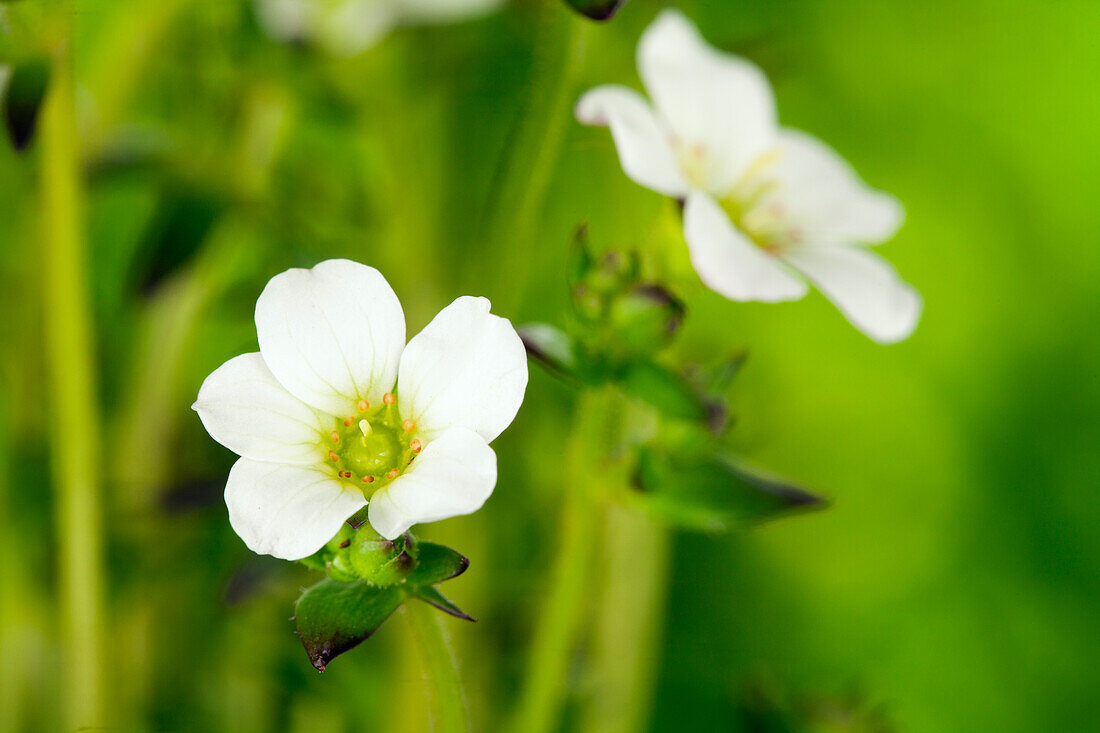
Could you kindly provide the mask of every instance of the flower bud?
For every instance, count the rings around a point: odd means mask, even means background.
[[[371,533],[361,532],[362,539],[354,540],[348,549],[347,557],[357,576],[381,587],[399,584],[416,566],[416,558],[417,550],[415,541],[409,533],[391,541],[376,537],[370,537]]]

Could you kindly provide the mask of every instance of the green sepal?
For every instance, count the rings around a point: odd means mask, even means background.
[[[5,94],[2,101],[4,121],[14,147],[18,151],[26,150],[33,138],[41,107],[48,89],[50,70],[48,60],[35,58],[22,61],[13,65]]]
[[[362,580],[346,583],[325,579],[304,591],[295,606],[295,620],[298,634],[313,666],[322,673],[332,659],[353,648],[372,635],[403,601],[406,593],[398,586],[381,588]]]
[[[428,586],[454,578],[466,571],[469,566],[469,560],[463,555],[448,547],[434,543],[421,541],[419,545],[416,568],[404,579],[407,585],[417,587]]]
[[[655,408],[664,416],[688,420],[701,421],[707,416],[705,406],[684,379],[673,371],[650,361],[637,361],[626,364],[617,375],[617,381],[625,393],[647,403]]]
[[[616,13],[628,0],[566,0],[566,3],[575,10],[585,16],[593,20],[602,21],[611,19]]]
[[[448,614],[467,621],[476,622],[477,620],[463,611],[449,599],[442,595],[440,591],[433,586],[422,586],[411,591],[414,596],[440,610]]]
[[[659,450],[648,449],[640,452],[637,473],[638,492],[630,495],[635,503],[644,509],[672,524],[699,531],[716,532],[770,519],[795,511],[823,508],[826,504],[823,498],[787,480],[764,473],[728,456],[716,455],[688,461],[679,461]]]

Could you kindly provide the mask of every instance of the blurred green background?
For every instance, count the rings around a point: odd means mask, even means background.
[[[832,507],[732,535],[677,534],[650,723],[651,730],[770,730],[773,709],[796,710],[794,729],[1025,731],[1093,729],[1100,653],[1100,343],[1095,319],[1100,298],[1100,94],[1100,3],[1003,0],[915,3],[714,0],[679,3],[712,43],[757,60],[774,82],[782,121],[828,140],[872,184],[900,197],[908,223],[883,252],[925,296],[925,317],[911,340],[884,348],[859,335],[820,295],[782,305],[732,304],[687,278],[679,289],[690,307],[676,356],[701,361],[744,344],[751,358],[734,389],[738,453],[820,490]],[[584,220],[601,246],[630,247],[653,235],[669,204],[622,176],[608,132],[573,123],[569,107],[581,90],[608,81],[638,86],[633,48],[663,2],[632,0],[611,23],[580,30],[583,21],[550,0],[519,1],[485,18],[449,26],[399,29],[364,53],[344,59],[265,38],[248,3],[235,0],[77,1],[74,45],[87,195],[85,218],[106,442],[104,472],[109,579],[106,632],[112,727],[122,730],[423,730],[427,724],[423,683],[404,625],[394,622],[318,676],[286,621],[297,591],[313,577],[304,568],[249,553],[229,527],[220,491],[234,456],[210,440],[189,407],[203,378],[227,358],[256,348],[252,309],[264,282],[283,269],[343,255],[380,268],[403,301],[410,335],[459,294],[485,294],[512,322],[559,321],[567,306],[565,271],[571,229]],[[0,462],[0,690],[0,730],[56,730],[63,708],[49,449],[82,440],[46,410],[40,292],[52,262],[42,257],[38,139],[23,154],[0,141]],[[446,589],[480,623],[446,622],[460,652],[475,730],[495,730],[511,715],[557,537],[561,445],[574,399],[566,387],[535,368],[521,416],[495,444],[501,467],[497,491],[481,513],[420,529],[470,556],[471,570]],[[0,6],[4,52],[11,60],[33,56],[50,37],[31,0]],[[599,693],[599,680],[575,676],[570,704]]]

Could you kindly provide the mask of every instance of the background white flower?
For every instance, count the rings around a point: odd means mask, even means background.
[[[318,43],[329,52],[341,56],[352,55],[366,50],[397,26],[441,24],[456,22],[490,12],[503,4],[506,0],[253,0],[257,17],[264,30],[273,38],[284,41],[310,40]]]
[[[805,134],[778,126],[774,97],[765,75],[751,62],[710,48],[690,21],[678,11],[665,9],[643,35],[638,48],[637,68],[653,104],[632,89],[617,85],[600,86],[588,92],[577,102],[576,117],[585,124],[609,126],[625,173],[638,184],[684,201],[684,232],[694,268],[710,288],[733,300],[774,302],[801,298],[807,291],[807,279],[823,292],[855,326],[877,341],[891,342],[906,338],[916,326],[922,307],[920,295],[900,279],[891,265],[862,246],[889,240],[903,221],[903,209],[894,197],[866,186],[845,161],[823,143]]]
[[[527,384],[526,355],[521,341],[508,320],[491,314],[488,299],[463,296],[445,308],[406,347],[404,315],[396,295],[378,270],[346,260],[328,260],[311,269],[292,269],[273,277],[257,301],[256,322],[260,351],[235,357],[214,371],[203,383],[194,407],[211,437],[241,456],[230,472],[225,495],[232,526],[252,551],[292,560],[312,555],[333,537],[347,518],[369,503],[368,519],[378,533],[391,540],[415,524],[476,512],[491,493],[496,482],[496,456],[488,444],[510,424],[519,409]]]

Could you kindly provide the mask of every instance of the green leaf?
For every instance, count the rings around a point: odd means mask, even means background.
[[[337,656],[353,648],[373,634],[401,603],[405,595],[400,587],[379,588],[363,580],[347,583],[326,579],[304,591],[297,602],[295,619],[298,634],[313,666],[323,673],[329,662]]]
[[[580,13],[591,19],[601,21],[608,20],[613,17],[618,10],[625,4],[627,0],[566,0],[567,4]]]
[[[552,325],[539,323],[521,325],[517,330],[529,356],[554,375],[572,381],[577,379],[577,366],[578,362],[574,345],[571,338],[565,333]]]
[[[641,507],[671,523],[692,529],[711,532],[722,531],[732,527],[771,519],[793,511],[821,508],[827,503],[819,496],[784,479],[761,472],[732,457],[719,455],[687,462],[678,462],[662,451],[646,450],[640,454],[637,479],[641,492],[631,495]]]
[[[412,586],[427,586],[456,577],[466,571],[469,565],[469,560],[463,555],[448,547],[429,542],[420,542],[416,568],[406,577],[406,584]]]
[[[449,599],[444,596],[433,586],[424,586],[414,590],[413,594],[421,600],[450,615],[472,622],[478,621],[467,614],[458,607]]]
[[[624,392],[653,406],[665,416],[690,420],[703,420],[706,416],[705,408],[685,380],[677,374],[653,362],[647,361],[638,361],[627,364],[619,373],[618,381]]]
[[[15,149],[21,151],[27,147],[33,138],[40,110],[48,88],[50,70],[48,62],[44,59],[31,59],[16,64],[12,69],[3,101],[3,114],[6,126]]]

